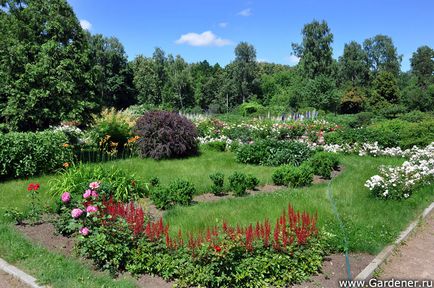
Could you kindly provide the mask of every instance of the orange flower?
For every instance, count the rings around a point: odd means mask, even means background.
[[[68,143],[64,143],[63,146],[65,148],[69,147],[70,145]]]
[[[66,168],[67,168],[71,165],[67,162],[65,162],[64,164],[63,162],[63,167]]]

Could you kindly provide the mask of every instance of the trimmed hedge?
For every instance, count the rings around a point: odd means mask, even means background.
[[[28,177],[41,174],[54,172],[63,167],[63,163],[71,163],[73,159],[73,150],[68,144],[68,140],[65,134],[61,132],[47,131],[41,132],[13,132],[5,134],[0,134],[0,179]]]

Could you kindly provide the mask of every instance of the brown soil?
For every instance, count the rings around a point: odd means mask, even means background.
[[[161,277],[148,275],[142,275],[137,281],[138,286],[142,288],[170,288],[174,286],[176,282],[167,282],[163,279]]]
[[[421,224],[410,238],[401,246],[395,252],[380,269],[379,278],[384,280],[393,279],[434,280],[434,212],[432,212]]]
[[[325,258],[325,261],[323,262],[322,273],[311,277],[310,281],[295,285],[290,287],[297,288],[328,288],[339,287],[339,280],[343,280],[348,279],[348,275],[347,270],[345,256],[344,254],[334,254]],[[373,260],[374,256],[372,255],[361,253],[355,253],[349,255],[351,271],[351,275],[352,279],[356,276]]]
[[[14,277],[2,270],[0,270],[0,287],[9,288],[28,288],[29,286],[23,283],[16,278]]]
[[[50,222],[46,222],[41,224],[32,226],[30,225],[26,225],[16,226],[18,230],[24,234],[28,238],[34,242],[46,248],[51,251],[55,251],[60,253],[64,255],[72,255],[74,244],[74,237],[69,238],[61,235],[57,235],[54,226]]]

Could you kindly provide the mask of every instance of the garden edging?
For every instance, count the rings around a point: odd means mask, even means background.
[[[45,286],[40,286],[36,284],[36,279],[23,271],[12,265],[8,263],[1,258],[0,259],[0,270],[2,270],[21,281],[22,282],[33,288],[42,288]]]
[[[369,280],[373,275],[377,268],[387,260],[387,259],[397,247],[411,235],[413,231],[417,226],[419,222],[427,217],[434,209],[434,202],[432,202],[429,207],[427,207],[419,217],[415,220],[402,232],[397,240],[393,244],[389,245],[382,250],[363,271],[358,274],[355,278],[355,280],[361,280],[359,281]]]

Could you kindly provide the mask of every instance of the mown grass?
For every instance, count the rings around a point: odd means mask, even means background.
[[[348,156],[343,156],[342,160],[345,167],[344,173],[334,179],[331,186],[332,192],[349,238],[349,247],[351,251],[362,251],[375,253],[394,240],[400,231],[422,211],[434,198],[433,185],[419,190],[410,199],[403,201],[384,201],[373,198],[363,184],[371,176],[377,173],[377,167],[382,164],[401,164],[403,159]],[[45,283],[49,283],[53,287],[136,287],[131,279],[114,280],[107,274],[92,272],[89,266],[76,259],[51,252],[26,240],[3,215],[4,211],[11,208],[25,209],[29,206],[26,186],[31,182],[41,183],[40,193],[45,205],[49,207],[52,203],[51,197],[47,197],[49,192],[49,181],[58,176],[52,175],[23,180],[13,180],[0,184],[0,257],[20,267]],[[327,183],[300,189],[286,189],[278,192],[208,203],[199,204],[189,207],[177,207],[167,212],[164,219],[170,223],[173,232],[181,228],[185,231],[198,231],[209,225],[220,224],[224,219],[231,223],[247,224],[266,218],[275,219],[290,202],[297,210],[305,210],[318,213],[320,227],[335,235],[330,242],[334,248],[343,250],[343,234],[337,222],[327,195]],[[158,161],[136,158],[109,162],[101,165],[112,165],[128,171],[145,180],[153,176],[159,177],[164,185],[176,177],[187,178],[195,184],[199,193],[207,192],[211,184],[208,175],[219,170],[227,175],[236,170],[254,174],[259,177],[262,183],[270,183],[273,168],[244,165],[235,162],[233,154],[205,151],[201,156],[187,159]]]
[[[373,198],[368,189],[363,186],[366,180],[377,173],[377,167],[382,164],[400,164],[404,160],[384,157],[379,158],[352,156],[343,156],[342,161],[345,166],[345,171],[333,181],[330,188],[339,213],[345,227],[345,232],[348,236],[350,251],[359,251],[373,253],[377,253],[386,245],[393,241],[398,235],[430,202],[434,200],[433,185],[419,190],[410,199],[403,201],[386,201]],[[305,210],[313,213],[318,212],[319,226],[335,236],[330,240],[333,247],[340,250],[344,249],[344,235],[333,212],[332,205],[327,195],[327,183],[299,189],[287,189],[271,194],[265,194],[235,199],[229,199],[218,202],[203,203],[190,207],[178,207],[166,213],[165,218],[170,224],[172,231],[176,232],[180,228],[187,231],[199,231],[210,225],[221,224],[224,219],[227,223],[244,225],[268,218],[273,221],[290,202],[296,210]]]

